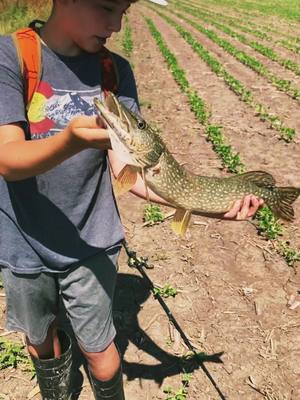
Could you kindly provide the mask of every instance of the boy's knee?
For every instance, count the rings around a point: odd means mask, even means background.
[[[114,343],[111,343],[104,351],[98,352],[88,352],[80,348],[83,354],[88,363],[89,369],[95,378],[102,381],[107,381],[111,379],[115,375],[119,368],[121,363],[120,356],[118,351]]]

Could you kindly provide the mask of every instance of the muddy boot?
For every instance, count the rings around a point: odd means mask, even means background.
[[[93,390],[94,396],[96,400],[125,400],[124,392],[123,388],[122,369],[120,367],[113,378],[108,381],[100,381],[93,377],[93,375],[89,371],[91,385]]]
[[[47,359],[39,359],[31,357],[35,368],[41,394],[43,400],[67,400],[71,399],[70,386],[70,373],[72,362],[71,341],[68,335],[62,331],[58,331],[58,335],[61,346],[62,354],[59,358]]]

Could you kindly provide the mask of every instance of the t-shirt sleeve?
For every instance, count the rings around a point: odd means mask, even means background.
[[[18,122],[22,122],[26,123],[26,114],[24,100],[24,94],[23,81],[15,47],[11,37],[9,36],[1,36],[0,39],[0,125]]]
[[[116,54],[114,54],[119,74],[119,86],[117,94],[119,100],[129,109],[135,113],[140,114],[140,110],[137,91],[136,83],[134,75],[131,67],[128,61],[124,58]]]

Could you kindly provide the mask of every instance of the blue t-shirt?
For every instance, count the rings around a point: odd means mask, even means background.
[[[47,172],[31,178],[9,183],[0,176],[0,267],[9,267],[12,271],[20,273],[56,272],[65,271],[73,264],[98,252],[118,245],[123,238],[123,230],[112,189],[106,152],[95,149],[86,149],[68,159]],[[55,135],[63,129],[73,117],[84,114],[89,115],[96,114],[92,99],[96,96],[104,98],[100,87],[101,77],[99,55],[85,53],[76,57],[68,57],[59,55],[42,44],[42,62],[43,68],[41,80],[26,118],[23,82],[14,45],[10,36],[1,36],[0,41],[0,125],[21,122],[30,133],[30,140],[37,140]],[[120,81],[117,95],[122,102],[134,112],[138,112],[138,104],[135,80],[129,63],[120,56],[113,54],[118,69]]]

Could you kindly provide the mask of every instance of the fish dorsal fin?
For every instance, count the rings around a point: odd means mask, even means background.
[[[235,177],[240,179],[244,181],[250,181],[261,187],[270,187],[274,186],[276,182],[272,175],[266,172],[262,171],[251,171],[239,175]]]
[[[175,213],[171,226],[174,232],[180,236],[184,236],[187,230],[190,221],[191,213],[190,211],[184,209],[178,208]]]
[[[119,196],[127,192],[133,187],[137,180],[137,172],[136,168],[129,165],[125,165],[125,166],[120,172],[118,175],[114,184],[114,191],[116,196]]]

